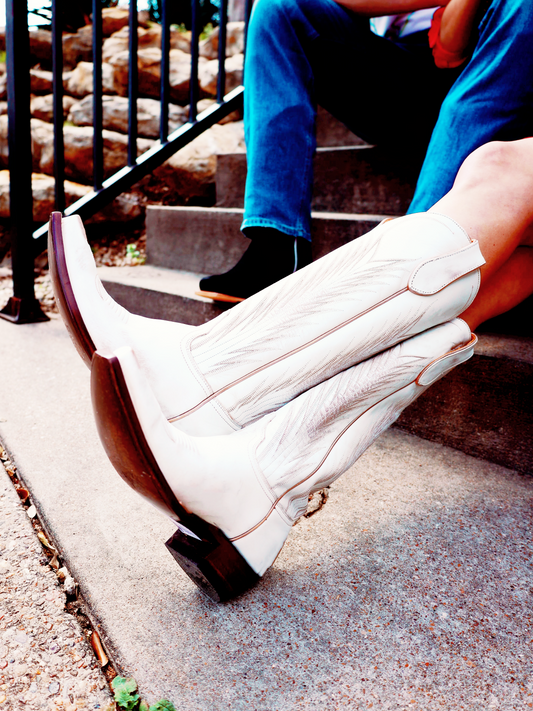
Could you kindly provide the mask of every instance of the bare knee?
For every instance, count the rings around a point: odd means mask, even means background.
[[[478,148],[464,161],[457,175],[456,186],[465,189],[472,188],[481,189],[484,185],[492,190],[496,189],[507,192],[511,191],[517,195],[530,196],[533,185],[533,137],[509,142],[495,141],[486,144]]]

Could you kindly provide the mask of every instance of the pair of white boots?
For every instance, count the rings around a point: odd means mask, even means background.
[[[349,468],[380,433],[433,382],[472,355],[475,340],[466,324],[456,317],[470,305],[479,289],[479,268],[484,262],[478,247],[453,220],[430,212],[381,223],[375,230],[257,294],[203,326],[195,327],[133,316],[116,304],[102,288],[79,218],[52,221],[53,274],[56,294],[69,330],[83,357],[93,363],[93,402],[102,440],[118,472],[134,487],[174,518],[180,529],[169,548],[189,575],[213,596],[224,599],[244,590],[273,563],[296,519],[305,511],[309,493],[328,485]],[[135,461],[136,450],[144,464]],[[121,449],[118,440],[130,443]]]

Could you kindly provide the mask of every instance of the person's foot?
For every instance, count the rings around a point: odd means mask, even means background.
[[[247,229],[247,235],[251,240],[249,247],[235,266],[224,274],[209,276],[201,279],[197,294],[218,301],[233,303],[240,302],[312,262],[311,244],[307,239],[300,237],[293,237],[271,228],[256,228]]]

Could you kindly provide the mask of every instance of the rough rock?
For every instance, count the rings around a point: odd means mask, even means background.
[[[226,41],[226,57],[230,57],[236,54],[240,54],[244,52],[244,22],[228,22],[227,26]],[[200,55],[210,60],[218,58],[219,29],[217,26],[207,39],[200,41]]]
[[[230,92],[238,86],[242,84],[244,58],[242,54],[237,54],[225,60],[226,77],[225,88],[225,93]],[[199,82],[202,91],[210,95],[216,95],[217,89],[218,65],[218,60],[210,60],[199,66]]]
[[[104,62],[109,61],[109,59],[120,52],[128,51],[129,43],[129,27],[125,26],[120,31],[116,32],[111,36],[104,40],[102,53]],[[138,29],[138,48],[143,49],[151,47],[156,47],[160,48],[161,38],[161,29],[158,25],[147,29],[140,27]]]
[[[115,56],[120,53],[128,50],[128,28],[125,28],[126,32],[124,37],[124,31],[122,30],[105,39],[103,45],[102,54],[103,62],[108,62]]]
[[[32,64],[39,63],[48,66],[52,60],[52,35],[51,31],[42,29],[32,29],[29,31],[30,49],[30,56]]]
[[[183,31],[176,29],[171,28],[170,42],[172,49],[179,49],[185,52],[190,54],[191,32],[189,31]]]
[[[33,216],[35,221],[43,222],[49,219],[50,214],[55,208],[54,203],[55,181],[53,177],[35,172],[32,176],[33,210]],[[0,170],[0,218],[9,218],[9,170]],[[68,206],[92,190],[90,186],[82,185],[69,181],[65,181],[65,195]]]
[[[118,31],[123,27],[128,25],[129,19],[129,10],[126,8],[115,7],[111,8],[104,8],[102,11],[102,31],[104,36],[107,37]]]
[[[129,101],[126,97],[112,96],[104,96],[103,101],[103,126],[107,129],[124,133],[128,133],[128,113]],[[153,99],[143,98],[137,100],[138,124],[138,135],[147,138],[159,138],[160,113],[160,102]],[[77,126],[91,126],[93,122],[93,98],[91,94],[81,101],[74,104],[70,111],[69,120]],[[174,131],[187,121],[187,111],[183,107],[169,104],[169,131]]]
[[[68,94],[68,83],[73,73],[72,69],[64,72],[62,74],[63,91]]]
[[[32,177],[33,209],[33,219],[37,222],[44,222],[48,220],[51,212],[55,209],[54,199],[55,191],[55,179],[48,175],[33,172]],[[143,208],[137,196],[125,193],[121,195],[105,208],[87,222],[123,222],[138,218],[143,213]],[[9,218],[9,170],[0,170],[0,218]],[[65,195],[67,207],[93,190],[90,186],[65,180]]]
[[[66,126],[64,130],[65,158],[65,174],[67,178],[81,182],[91,182],[93,173],[93,127]],[[105,177],[109,177],[127,164],[127,136],[113,131],[103,130]],[[41,147],[41,153],[39,163],[39,171],[47,174],[52,175],[54,166],[53,141]],[[153,146],[154,142],[150,139],[140,138],[137,143],[138,156]]]
[[[53,75],[51,71],[36,69],[31,69],[30,72],[31,93],[36,94],[48,94],[52,92],[53,86]]]
[[[31,113],[32,117],[48,122],[53,122],[53,94],[49,94],[42,96],[33,96],[31,100]],[[66,119],[73,104],[76,104],[76,99],[70,96],[63,96],[63,111],[64,119]]]
[[[107,61],[116,54],[123,51],[127,51],[129,46],[129,27],[125,26],[119,31],[115,33],[104,41],[103,46],[103,61]],[[155,25],[145,29],[139,26],[138,33],[138,48],[143,49],[154,47],[161,48],[161,26]],[[171,27],[170,40],[171,49],[178,49],[190,54],[190,43],[191,33],[179,31],[179,30]]]
[[[53,125],[37,119],[32,119],[31,123],[32,137],[32,157],[34,169],[38,170],[43,146],[49,143],[53,143]],[[8,168],[8,115],[0,115],[0,168]]]
[[[65,157],[65,174],[66,178],[83,183],[88,183],[92,181],[93,127],[65,126],[64,131]],[[31,120],[33,171],[53,175],[54,163],[53,125],[35,118]],[[127,136],[113,131],[103,130],[104,150],[105,176],[109,176],[127,164]],[[7,116],[0,116],[0,167],[8,168]],[[154,145],[154,141],[146,138],[139,138],[137,144],[139,156]]]
[[[231,21],[244,21],[246,8],[246,4],[245,0],[229,0],[228,5],[228,19]]]
[[[63,54],[63,62],[65,68],[73,68],[81,61],[88,62],[92,62],[92,25],[86,25],[78,30],[76,33],[65,33],[62,38]]]
[[[151,97],[158,97],[160,89],[160,71],[161,53],[160,49],[154,47],[139,50],[138,55],[138,85],[139,93]],[[109,63],[113,70],[114,91],[120,96],[127,96],[128,87],[129,61],[129,52],[125,50],[109,58]]]
[[[68,93],[77,97],[82,97],[93,93],[93,64],[90,62],[80,62],[73,71],[68,80],[67,89]],[[108,94],[113,93],[114,83],[113,77],[114,73],[111,65],[107,63],[102,63],[103,93]]]
[[[211,186],[215,180],[217,154],[245,152],[243,122],[236,122],[225,125],[214,125],[177,153],[154,171],[155,178],[163,182],[172,190],[185,198],[207,195]]]
[[[140,49],[138,53],[138,70],[139,76],[138,80],[139,94],[155,98],[160,96],[160,80],[161,50],[155,46],[144,49]],[[191,56],[179,49],[171,49],[170,54],[170,94],[173,101],[179,104],[185,104],[188,99]],[[109,63],[114,69],[114,91],[121,96],[127,96],[129,56],[128,51],[124,51],[109,59]],[[207,61],[200,57],[199,66],[199,71]]]

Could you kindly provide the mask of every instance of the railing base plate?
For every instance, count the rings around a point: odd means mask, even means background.
[[[24,324],[49,321],[49,317],[44,313],[38,300],[34,299],[23,299],[16,297],[11,297],[6,305],[0,312],[0,318],[19,324]]]

